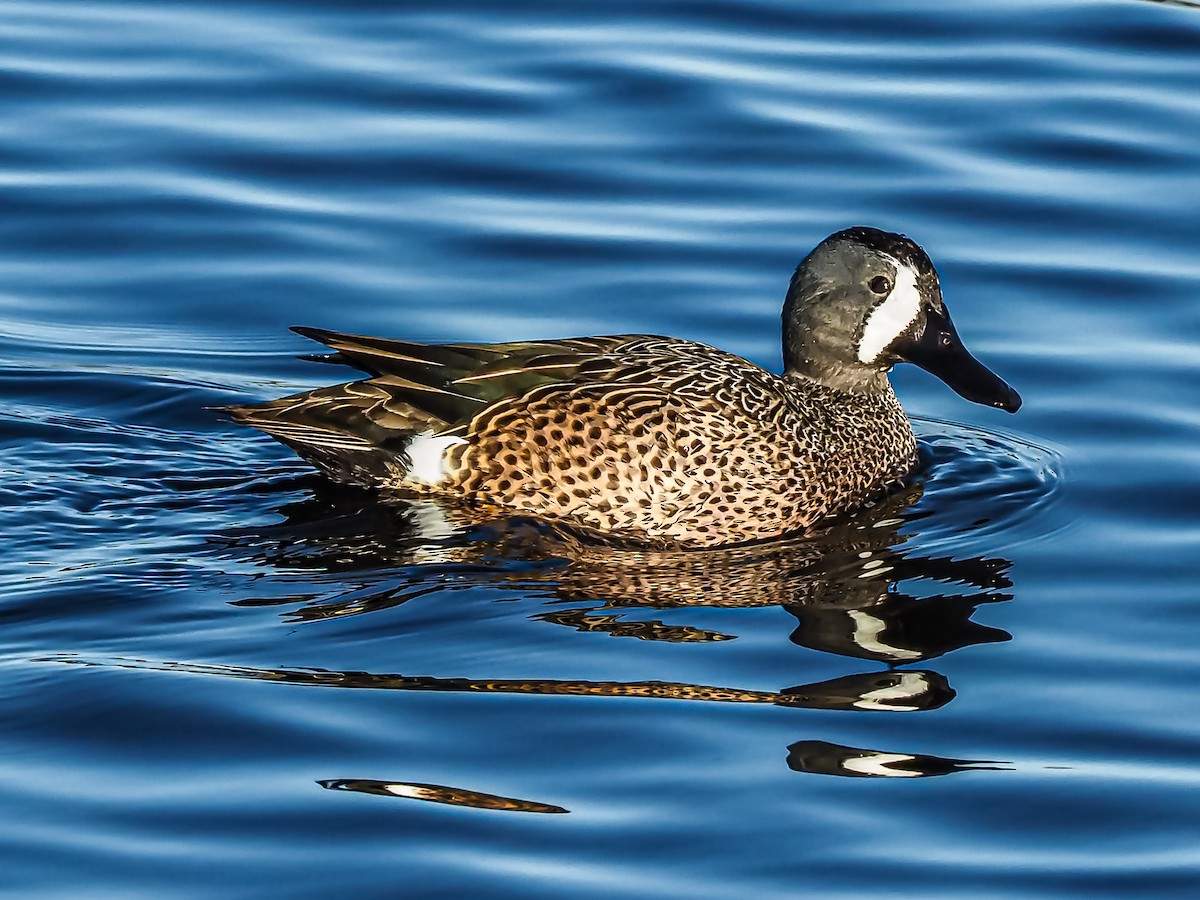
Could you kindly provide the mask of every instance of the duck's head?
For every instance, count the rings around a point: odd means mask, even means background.
[[[792,279],[784,309],[784,369],[838,389],[862,392],[886,391],[886,374],[897,362],[910,361],[934,375],[967,400],[1016,412],[1022,399],[1008,384],[975,359],[962,344],[943,301],[938,275],[925,251],[905,236],[866,227],[856,227],[838,232],[825,239],[802,261]]]

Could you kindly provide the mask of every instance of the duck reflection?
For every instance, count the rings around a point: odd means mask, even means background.
[[[312,669],[262,668],[125,658],[87,659],[71,654],[60,654],[41,660],[87,667],[108,667],[214,676],[289,684],[349,689],[637,698],[754,704],[826,710],[915,711],[936,709],[951,700],[956,694],[941,674],[918,670],[858,674],[774,692],[657,681],[623,682],[516,679],[487,680]],[[930,755],[859,749],[815,739],[790,744],[787,767],[798,772],[859,777],[926,777],[962,771],[1009,768],[994,761],[945,758]],[[416,799],[484,809],[565,814],[566,809],[541,802],[509,798],[451,786],[372,779],[330,779],[317,782],[328,789]]]
[[[242,606],[287,606],[284,616],[295,622],[376,612],[427,594],[486,585],[544,597],[548,608],[532,618],[581,632],[650,641],[697,643],[733,640],[735,633],[627,617],[630,610],[651,609],[781,607],[797,620],[791,642],[822,652],[896,665],[918,663],[970,645],[1010,640],[1008,632],[971,621],[978,606],[1010,599],[1007,559],[926,557],[906,548],[903,512],[921,496],[919,484],[888,497],[869,512],[835,524],[818,534],[718,549],[678,551],[630,548],[526,519],[483,520],[477,512],[430,501],[381,502],[373,495],[319,489],[315,498],[283,507],[284,523],[223,537],[226,553],[277,570],[304,570],[339,576],[329,594],[293,593],[233,601]]]
[[[915,665],[972,645],[1010,640],[1009,633],[971,620],[979,605],[1010,600],[1009,560],[998,558],[954,558],[920,553],[912,536],[920,530],[920,483],[885,498],[872,509],[830,525],[818,534],[717,549],[679,551],[637,548],[525,518],[496,518],[439,501],[394,500],[305,481],[312,498],[283,506],[279,525],[227,533],[220,539],[225,556],[285,576],[259,582],[284,586],[282,593],[233,601],[239,606],[278,606],[287,620],[301,622],[357,615],[392,608],[426,594],[487,586],[543,603],[529,620],[592,635],[672,643],[712,643],[736,639],[737,633],[678,622],[690,609],[779,607],[794,619],[790,642],[804,648],[887,666],[883,671],[863,672],[773,691],[685,682],[438,678],[419,675],[307,669],[267,669],[124,660],[106,664],[355,689],[664,699],[862,712],[918,712],[939,709],[956,696],[944,675]],[[790,745],[788,764],[793,771],[859,777],[926,777],[991,766],[987,761],[947,759],[921,754],[861,749],[809,739]],[[400,782],[345,780],[323,783],[330,788],[467,803],[469,791]],[[638,618],[638,610],[671,611],[671,616]],[[310,573],[300,594],[290,573]]]
[[[865,673],[786,689],[777,692],[662,681],[585,681],[542,679],[467,679],[320,669],[265,668],[150,660],[133,658],[85,659],[72,654],[60,654],[42,660],[91,667],[98,666],[170,672],[332,688],[426,692],[476,693],[637,698],[730,703],[773,704],[778,706],[832,710],[910,711],[937,709],[956,695],[944,678],[937,673],[917,670],[886,673]]]

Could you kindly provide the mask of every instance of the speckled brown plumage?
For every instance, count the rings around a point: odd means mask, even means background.
[[[771,374],[737,357],[701,345],[661,338],[636,338],[617,344],[585,368],[584,379],[547,386],[493,407],[473,421],[468,442],[450,449],[451,483],[464,494],[555,518],[568,518],[608,532],[710,545],[756,539],[806,527],[831,511],[847,509],[908,472],[915,459],[915,442],[894,394],[849,405],[813,384]],[[854,448],[880,448],[864,466]]]
[[[967,398],[1015,411],[1021,398],[962,349],[941,299],[936,273],[923,250],[903,236],[858,227],[833,235],[811,252],[794,275],[784,308],[784,374],[776,375],[730,353],[689,341],[641,334],[499,344],[422,344],[296,328],[336,352],[321,359],[362,369],[368,378],[228,411],[236,420],[265,430],[336,480],[454,498],[484,510],[521,511],[648,544],[706,547],[756,540],[808,528],[827,515],[850,511],[905,478],[917,460],[914,435],[886,376],[892,364],[908,358],[939,375]]]

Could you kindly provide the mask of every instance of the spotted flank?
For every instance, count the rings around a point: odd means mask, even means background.
[[[563,521],[642,543],[703,547],[749,541],[805,529],[826,516],[851,510],[907,476],[917,459],[911,427],[887,379],[887,370],[910,354],[966,396],[1011,410],[1020,403],[1015,393],[958,345],[948,363],[936,354],[952,331],[932,265],[918,246],[901,236],[860,228],[837,233],[820,244],[797,268],[784,308],[784,372],[778,375],[716,348],[670,337],[625,335],[495,344],[430,344],[357,336],[311,328],[293,329],[332,350],[319,360],[358,368],[365,378],[272,401],[227,408],[234,420],[266,431],[336,481],[452,498],[476,505]]]

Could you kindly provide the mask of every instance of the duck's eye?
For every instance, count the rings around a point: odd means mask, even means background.
[[[870,280],[868,285],[872,292],[882,295],[890,292],[892,288],[892,283],[890,279],[883,275],[877,275]]]

